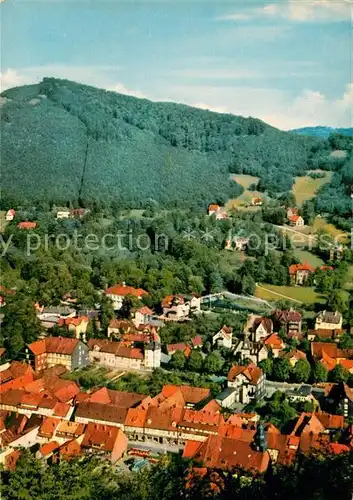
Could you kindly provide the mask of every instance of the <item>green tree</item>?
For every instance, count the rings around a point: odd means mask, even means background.
[[[178,370],[182,370],[184,367],[186,362],[186,358],[184,352],[182,351],[177,351],[172,355],[170,363],[173,368]]]
[[[262,369],[268,378],[271,378],[272,373],[273,369],[273,360],[272,358],[268,358],[259,362],[258,366]]]
[[[273,370],[272,374],[274,379],[278,381],[285,381],[289,380],[291,373],[291,367],[290,363],[287,359],[283,358],[276,358],[273,362]]]
[[[298,360],[295,365],[293,371],[293,376],[295,381],[299,383],[303,382],[307,382],[310,376],[311,371],[311,367],[309,362],[306,360]]]
[[[338,364],[339,365],[336,365],[334,369],[330,371],[329,376],[329,380],[332,382],[338,383],[344,381],[342,382],[347,382],[349,376],[349,372],[342,365]]]
[[[203,358],[201,353],[197,350],[193,350],[190,354],[188,361],[188,368],[192,371],[197,371],[201,370],[203,363]]]
[[[312,377],[315,383],[316,382],[326,382],[328,377],[328,371],[327,369],[322,363],[316,362],[313,367],[312,372]]]
[[[204,370],[207,372],[212,374],[220,372],[224,363],[224,361],[220,354],[216,351],[214,351],[207,355],[207,356],[204,361]]]

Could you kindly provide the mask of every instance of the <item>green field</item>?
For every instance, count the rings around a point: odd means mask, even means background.
[[[296,198],[297,205],[300,206],[307,200],[311,200],[322,186],[330,181],[332,176],[332,172],[325,172],[326,176],[322,178],[314,179],[309,176],[295,177],[295,183],[293,187],[293,192]]]
[[[262,208],[258,206],[252,206],[251,203],[253,197],[263,197],[262,193],[258,191],[251,191],[248,189],[251,184],[257,184],[259,180],[259,177],[243,174],[245,175],[233,175],[230,177],[244,188],[244,192],[238,197],[234,199],[228,201],[225,207],[227,211],[233,209],[255,212]]]
[[[325,299],[322,295],[317,293],[314,288],[308,287],[277,286],[273,285],[264,284],[260,284],[256,289],[256,297],[266,300],[271,301],[291,300],[297,303],[311,304],[318,303],[324,303]]]
[[[6,220],[5,215],[6,217],[6,212],[4,211],[0,211],[0,233],[2,233],[5,231],[6,225],[9,223]]]
[[[325,264],[323,260],[317,256],[312,253],[308,251],[296,249],[293,253],[294,253],[295,257],[299,259],[301,263],[305,263],[306,262],[315,268],[322,266]]]

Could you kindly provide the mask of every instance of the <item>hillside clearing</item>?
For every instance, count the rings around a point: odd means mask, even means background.
[[[324,172],[326,177],[314,179],[309,176],[296,177],[294,185],[292,190],[295,196],[296,200],[298,206],[300,206],[306,201],[310,200],[315,197],[316,194],[320,188],[331,180],[332,176],[332,172]]]
[[[0,233],[2,233],[6,230],[5,229],[9,222],[7,221],[6,220],[6,212],[4,211],[0,211]]]
[[[314,288],[308,287],[277,286],[276,285],[258,284],[256,289],[255,296],[262,299],[270,301],[276,301],[287,300],[292,301],[298,303],[313,304],[318,303],[325,303],[325,298],[314,290]]]
[[[305,262],[309,263],[312,267],[316,268],[324,265],[325,264],[323,260],[309,251],[296,249],[293,253],[294,253],[295,257],[299,259],[301,263],[305,263]]]
[[[248,189],[250,185],[255,184],[259,181],[259,177],[248,175],[235,175],[230,178],[246,189],[239,197],[229,200],[225,206],[226,210],[236,209],[244,211],[255,212],[259,211],[262,208],[259,206],[252,206],[251,203],[253,197],[263,197],[262,193],[258,191],[251,191]]]
[[[324,231],[328,232],[333,238],[336,238],[337,243],[349,244],[349,239],[348,234],[338,228],[332,224],[328,223],[325,219],[320,217],[316,217],[312,227],[313,232],[316,233],[323,230]]]

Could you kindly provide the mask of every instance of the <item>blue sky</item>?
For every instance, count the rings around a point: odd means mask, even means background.
[[[45,76],[61,77],[155,100],[172,100],[217,111],[258,117],[282,129],[311,125],[352,126],[353,91],[351,73],[352,57],[350,35],[352,27],[351,14],[353,0],[281,0],[263,1],[163,0],[159,1],[79,0],[1,0],[1,75],[2,89],[38,81]]]

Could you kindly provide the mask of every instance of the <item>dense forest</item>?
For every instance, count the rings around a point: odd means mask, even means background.
[[[334,173],[331,182],[321,188],[314,202],[317,213],[328,213],[335,224],[348,232],[351,231],[353,220],[353,151],[351,151],[347,159]],[[352,143],[351,148],[353,147]]]
[[[203,206],[212,202],[224,203],[227,199],[240,195],[242,188],[229,178],[229,172],[246,173],[261,176],[261,189],[276,192],[289,190],[293,182],[293,176],[305,172],[316,145],[327,142],[280,131],[257,119],[216,113],[173,103],[157,103],[62,80],[46,78],[40,84],[15,88],[3,92],[1,100],[2,168],[4,195],[6,199],[56,202],[64,203],[98,199],[120,200],[126,206],[140,207],[152,200],[170,206]]]

